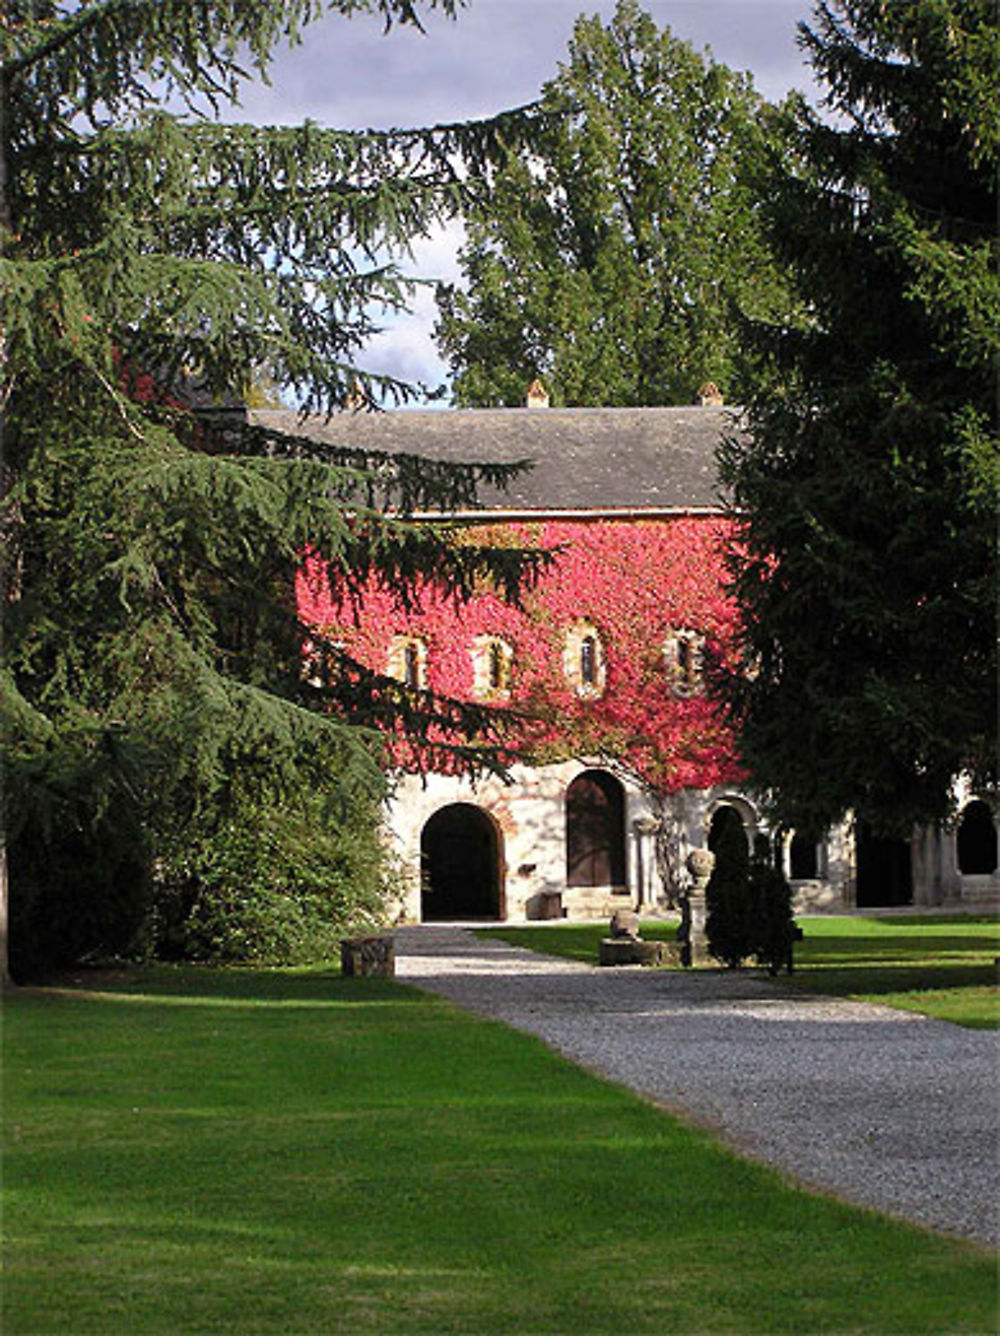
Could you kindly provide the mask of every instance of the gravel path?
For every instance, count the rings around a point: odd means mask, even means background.
[[[1000,1243],[1000,1032],[971,1030],[878,1006],[794,993],[762,979],[721,971],[663,972],[636,967],[604,969],[536,954],[446,924],[396,930],[396,971],[401,979],[543,1039],[563,1055],[715,1130],[737,1149],[847,1200],[986,1243]]]

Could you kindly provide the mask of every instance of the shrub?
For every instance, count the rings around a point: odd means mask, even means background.
[[[792,891],[776,860],[777,855],[766,836],[757,836],[749,873],[749,898],[754,941],[753,952],[759,964],[766,967],[775,976],[787,959],[793,938]]]
[[[335,955],[339,938],[350,924],[378,922],[384,912],[385,888],[374,804],[368,812],[354,807],[349,817],[339,820],[318,799],[308,798],[300,804],[248,802],[196,838],[166,868],[159,891],[155,949],[160,956],[217,962],[302,963]]]

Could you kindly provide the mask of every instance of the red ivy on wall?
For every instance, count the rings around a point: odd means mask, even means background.
[[[723,549],[732,529],[722,517],[686,517],[656,520],[551,521],[470,527],[460,540],[537,546],[556,553],[555,562],[517,609],[486,587],[460,609],[429,585],[420,590],[420,610],[406,614],[391,591],[373,586],[364,592],[362,610],[357,620],[333,578],[314,560],[305,561],[296,584],[301,619],[337,639],[351,655],[374,670],[385,672],[394,636],[414,636],[426,646],[426,687],[443,695],[465,700],[474,698],[474,646],[478,637],[497,637],[513,650],[507,705],[529,717],[518,729],[518,747],[528,760],[545,761],[576,755],[614,756],[659,791],[710,787],[744,778],[731,728],[704,693],[678,694],[663,654],[670,634],[684,628],[703,637],[707,655],[726,658],[731,651],[736,623],[736,606],[724,592]],[[584,699],[567,678],[564,657],[567,634],[584,623],[596,629],[603,655],[605,680],[600,696]]]

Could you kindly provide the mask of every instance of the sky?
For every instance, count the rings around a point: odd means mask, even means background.
[[[264,124],[297,124],[306,119],[337,128],[386,128],[481,118],[533,101],[565,60],[574,22],[582,14],[611,18],[616,0],[469,0],[454,20],[433,9],[424,16],[424,33],[397,25],[387,35],[377,17],[332,15],[304,28],[302,44],[279,52],[270,72],[270,86],[258,81],[247,85],[234,118]],[[796,42],[796,22],[810,18],[812,0],[644,0],[642,7],[662,27],[733,68],[751,72],[758,92],[775,101],[794,87],[808,93],[813,87]],[[437,355],[431,335],[436,311],[430,289],[418,295],[411,315],[396,320],[372,343],[364,360],[366,368],[435,387],[447,380],[447,369]],[[454,281],[460,277],[455,257],[462,232],[457,224],[417,243],[413,271],[424,277]]]

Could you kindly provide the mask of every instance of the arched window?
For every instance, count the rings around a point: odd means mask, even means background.
[[[597,648],[596,641],[593,635],[587,634],[582,639],[580,645],[580,675],[581,681],[585,686],[595,687],[597,678]]]
[[[501,646],[496,642],[492,642],[489,647],[488,658],[488,679],[489,687],[494,691],[500,689],[504,686],[505,672],[505,664]]]
[[[568,787],[566,795],[566,827],[567,885],[584,887],[597,886],[625,889],[625,800],[623,787],[615,777],[602,770],[588,770],[579,775]]]
[[[975,799],[967,804],[963,810],[957,831],[957,850],[959,871],[966,875],[989,875],[996,871],[998,860],[998,846],[997,831],[990,808],[983,800]]]
[[[681,628],[670,632],[663,645],[663,656],[666,675],[675,693],[682,696],[693,694],[701,689],[702,679],[704,637],[693,629]]]
[[[603,648],[600,636],[596,628],[591,623],[580,623],[568,630],[564,652],[564,669],[567,680],[580,697],[593,698],[603,694],[606,682],[606,668]]]
[[[509,644],[496,636],[480,636],[473,642],[472,655],[474,693],[480,698],[497,700],[507,698],[510,693],[511,674],[513,665],[513,650]]]
[[[414,644],[407,644],[403,651],[403,680],[407,686],[415,688],[419,686],[419,660],[417,648]]]
[[[386,674],[397,679],[412,689],[421,689],[427,686],[427,651],[425,643],[418,638],[407,636],[396,636],[390,641]]]

